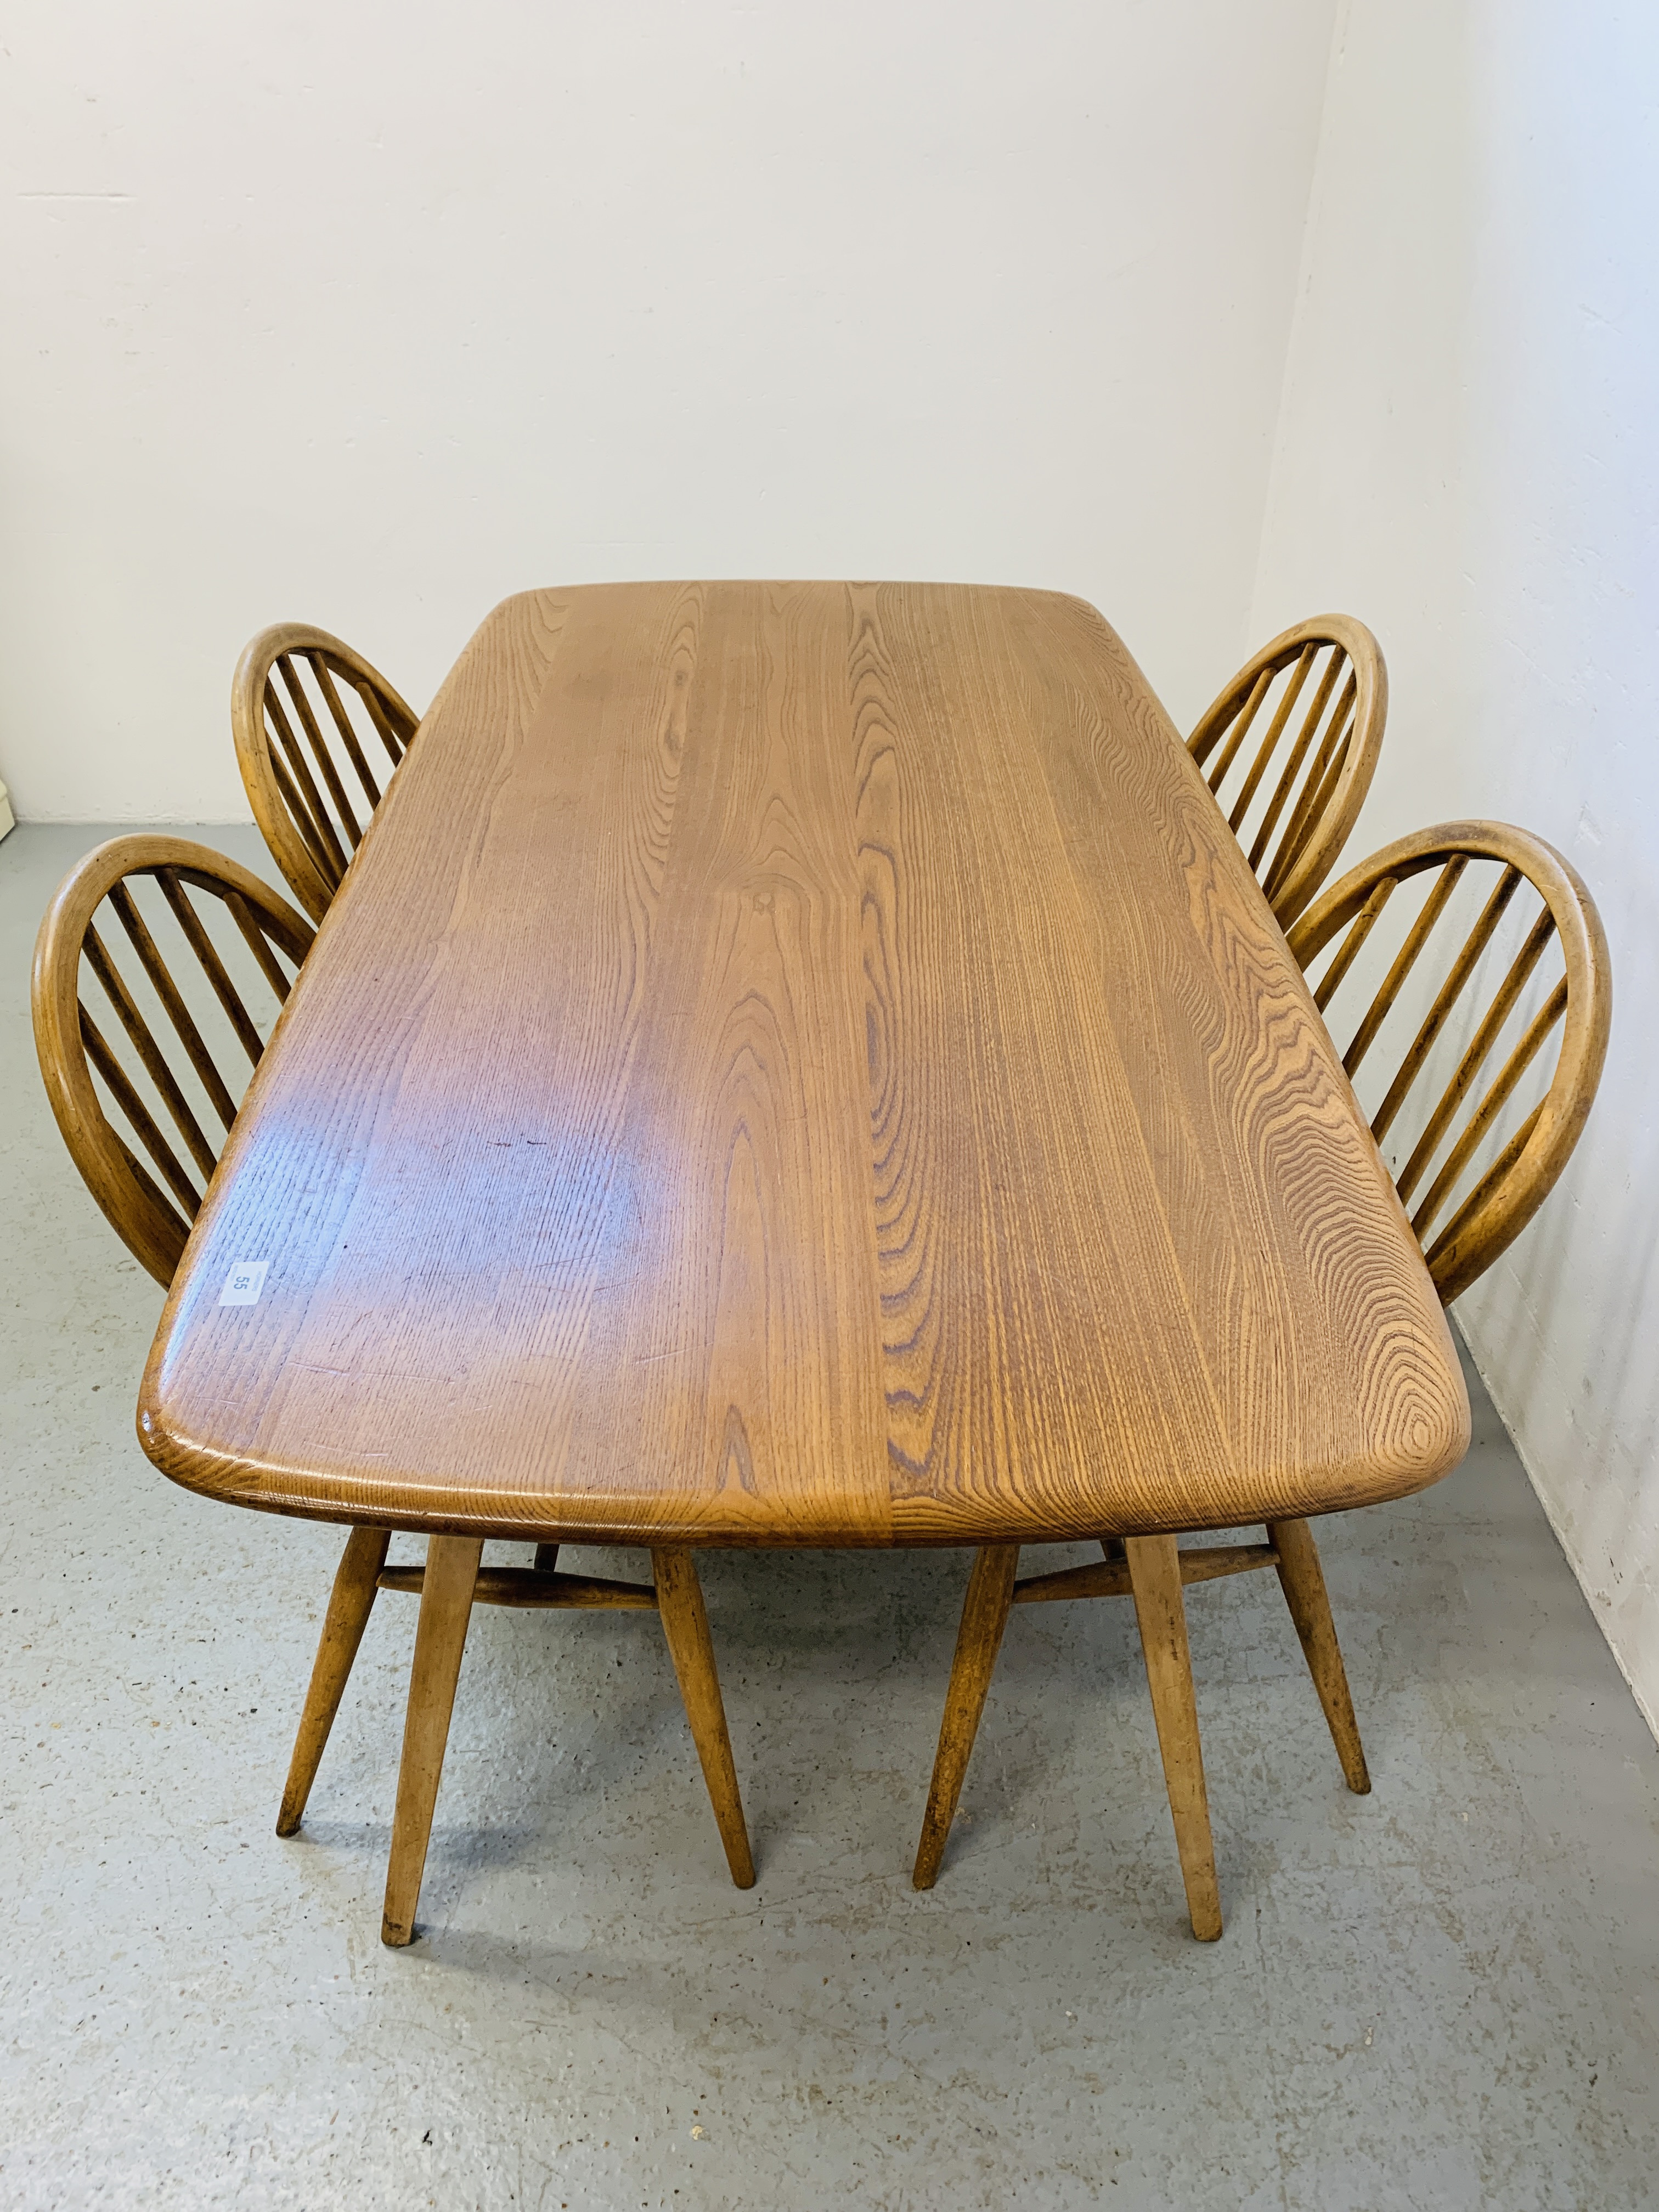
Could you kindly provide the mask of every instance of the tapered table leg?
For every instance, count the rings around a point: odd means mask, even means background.
[[[286,1838],[296,1832],[375,1599],[378,1579],[389,1547],[390,1531],[368,1527],[352,1528],[337,1567],[296,1736],[276,1824],[276,1834]]]
[[[390,1947],[405,1946],[413,1937],[417,1902],[482,1550],[482,1540],[434,1535],[430,1539],[415,1646],[383,1915],[382,1941]]]
[[[692,1553],[688,1549],[653,1549],[652,1557],[660,1618],[732,1880],[740,1889],[754,1886],[756,1876],[703,1600]]]
[[[1200,1941],[1214,1941],[1223,1930],[1176,1537],[1171,1534],[1126,1539],[1125,1547],[1193,1931]]]
[[[1267,1522],[1267,1535],[1279,1553],[1278,1575],[1350,1790],[1358,1794],[1368,1794],[1371,1786],[1316,1546],[1306,1518]]]
[[[936,1881],[1011,1608],[1019,1555],[1018,1545],[982,1547],[976,1555],[964,1601],[927,1808],[913,1875],[913,1886],[919,1890],[932,1887]]]

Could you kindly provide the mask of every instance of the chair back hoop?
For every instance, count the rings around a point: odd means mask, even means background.
[[[311,625],[286,623],[262,631],[243,650],[233,679],[232,720],[239,766],[255,818],[271,854],[307,914],[320,921],[418,724],[419,717],[378,671],[343,641]],[[355,723],[347,705],[346,694],[355,695],[368,721]]]
[[[1565,1169],[1589,1113],[1605,1060],[1611,1013],[1611,965],[1604,931],[1592,896],[1570,863],[1543,840],[1510,824],[1462,820],[1413,833],[1378,851],[1328,890],[1288,932],[1289,948],[1305,973],[1340,931],[1349,933],[1314,991],[1322,1013],[1388,898],[1399,884],[1431,868],[1443,871],[1344,1056],[1353,1074],[1469,860],[1497,860],[1503,871],[1470,936],[1456,956],[1371,1125],[1380,1144],[1522,879],[1533,885],[1544,904],[1396,1182],[1405,1204],[1421,1194],[1413,1223],[1443,1302],[1449,1304],[1496,1260],[1532,1218]],[[1479,1146],[1487,1141],[1506,1103],[1557,1023],[1562,1024],[1558,1058],[1549,1089],[1437,1234],[1434,1224]],[[1552,934],[1559,940],[1565,972],[1482,1094],[1476,1080],[1496,1057],[1502,1032]],[[1461,1135],[1454,1133],[1466,1106],[1469,1111]]]
[[[1188,740],[1188,750],[1241,842],[1251,837],[1246,854],[1281,927],[1288,929],[1331,872],[1357,818],[1374,775],[1386,722],[1389,681],[1381,647],[1366,625],[1350,617],[1330,613],[1300,623],[1275,638],[1242,667],[1200,719]]]
[[[126,885],[136,875],[154,877],[251,1064],[263,1050],[258,1031],[184,887],[219,898],[280,1002],[292,988],[272,947],[298,969],[315,937],[311,924],[250,872],[221,854],[182,838],[136,834],[108,841],[80,860],[55,892],[38,932],[32,976],[32,1013],[39,1061],[55,1118],[76,1165],[106,1218],[140,1262],[164,1285],[171,1281],[200,1199],[179,1151],[186,1153],[204,1188],[236,1110],[235,1100]],[[125,941],[163,1008],[224,1131],[215,1141],[182,1089],[159,1040],[112,957],[112,945]],[[123,1033],[179,1133],[170,1140],[140,1096],[111,1042]],[[151,1163],[147,1166],[112,1123],[93,1079],[94,1063]],[[81,998],[82,959],[96,975],[113,1012],[95,1016]]]

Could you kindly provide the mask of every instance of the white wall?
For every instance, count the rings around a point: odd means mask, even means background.
[[[1600,1098],[1578,1154],[1543,1214],[1455,1310],[1478,1363],[1650,1721],[1659,1726],[1659,1097],[1654,1041],[1659,1030],[1659,16],[1649,4],[1565,9],[1549,0],[1346,0],[1338,23],[1264,535],[1253,626],[1264,633],[1319,600],[1353,608],[1380,632],[1391,666],[1391,721],[1377,781],[1350,849],[1360,854],[1409,827],[1468,812],[1518,820],[1561,847],[1592,886],[1607,922],[1616,977],[1612,1046]]]
[[[0,766],[24,819],[226,819],[246,813],[228,738],[228,678],[243,639],[276,617],[315,619],[359,644],[420,705],[495,599],[534,583],[669,574],[921,574],[1063,586],[1098,601],[1184,720],[1241,658],[1328,43],[1333,0],[1118,0],[625,4],[165,0],[27,0],[9,10],[1,64]]]

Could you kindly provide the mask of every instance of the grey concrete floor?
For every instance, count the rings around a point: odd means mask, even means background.
[[[377,1935],[415,1601],[382,1597],[299,1840],[278,1843],[271,1822],[338,1534],[198,1501],[156,1475],[133,1440],[132,1401],[161,1300],[80,1188],[44,1104],[27,1030],[27,956],[51,886],[96,832],[23,829],[0,847],[0,1218],[3,1218],[4,1712],[0,2204],[33,2206],[699,2208],[1292,2208],[1307,2212],[1638,2207],[1655,2197],[1659,1759],[1479,1383],[1474,1448],[1462,1469],[1422,1498],[1323,1524],[1326,1564],[1376,1784],[1369,1799],[1348,1796],[1271,1576],[1194,1590],[1190,1613],[1228,1932],[1211,1948],[1190,1941],[1130,1608],[1110,1601],[1015,1614],[941,1883],[922,1897],[908,1882],[967,1561],[965,1555],[705,1555],[704,1576],[761,1878],[746,1896],[729,1886],[657,1626],[651,1616],[478,1613],[465,1659],[416,1946],[389,1954]],[[259,865],[251,830],[205,835]]]

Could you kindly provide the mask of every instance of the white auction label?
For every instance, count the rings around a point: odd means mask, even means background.
[[[270,1263],[266,1260],[237,1261],[233,1264],[218,1302],[221,1306],[250,1305],[258,1302]]]

